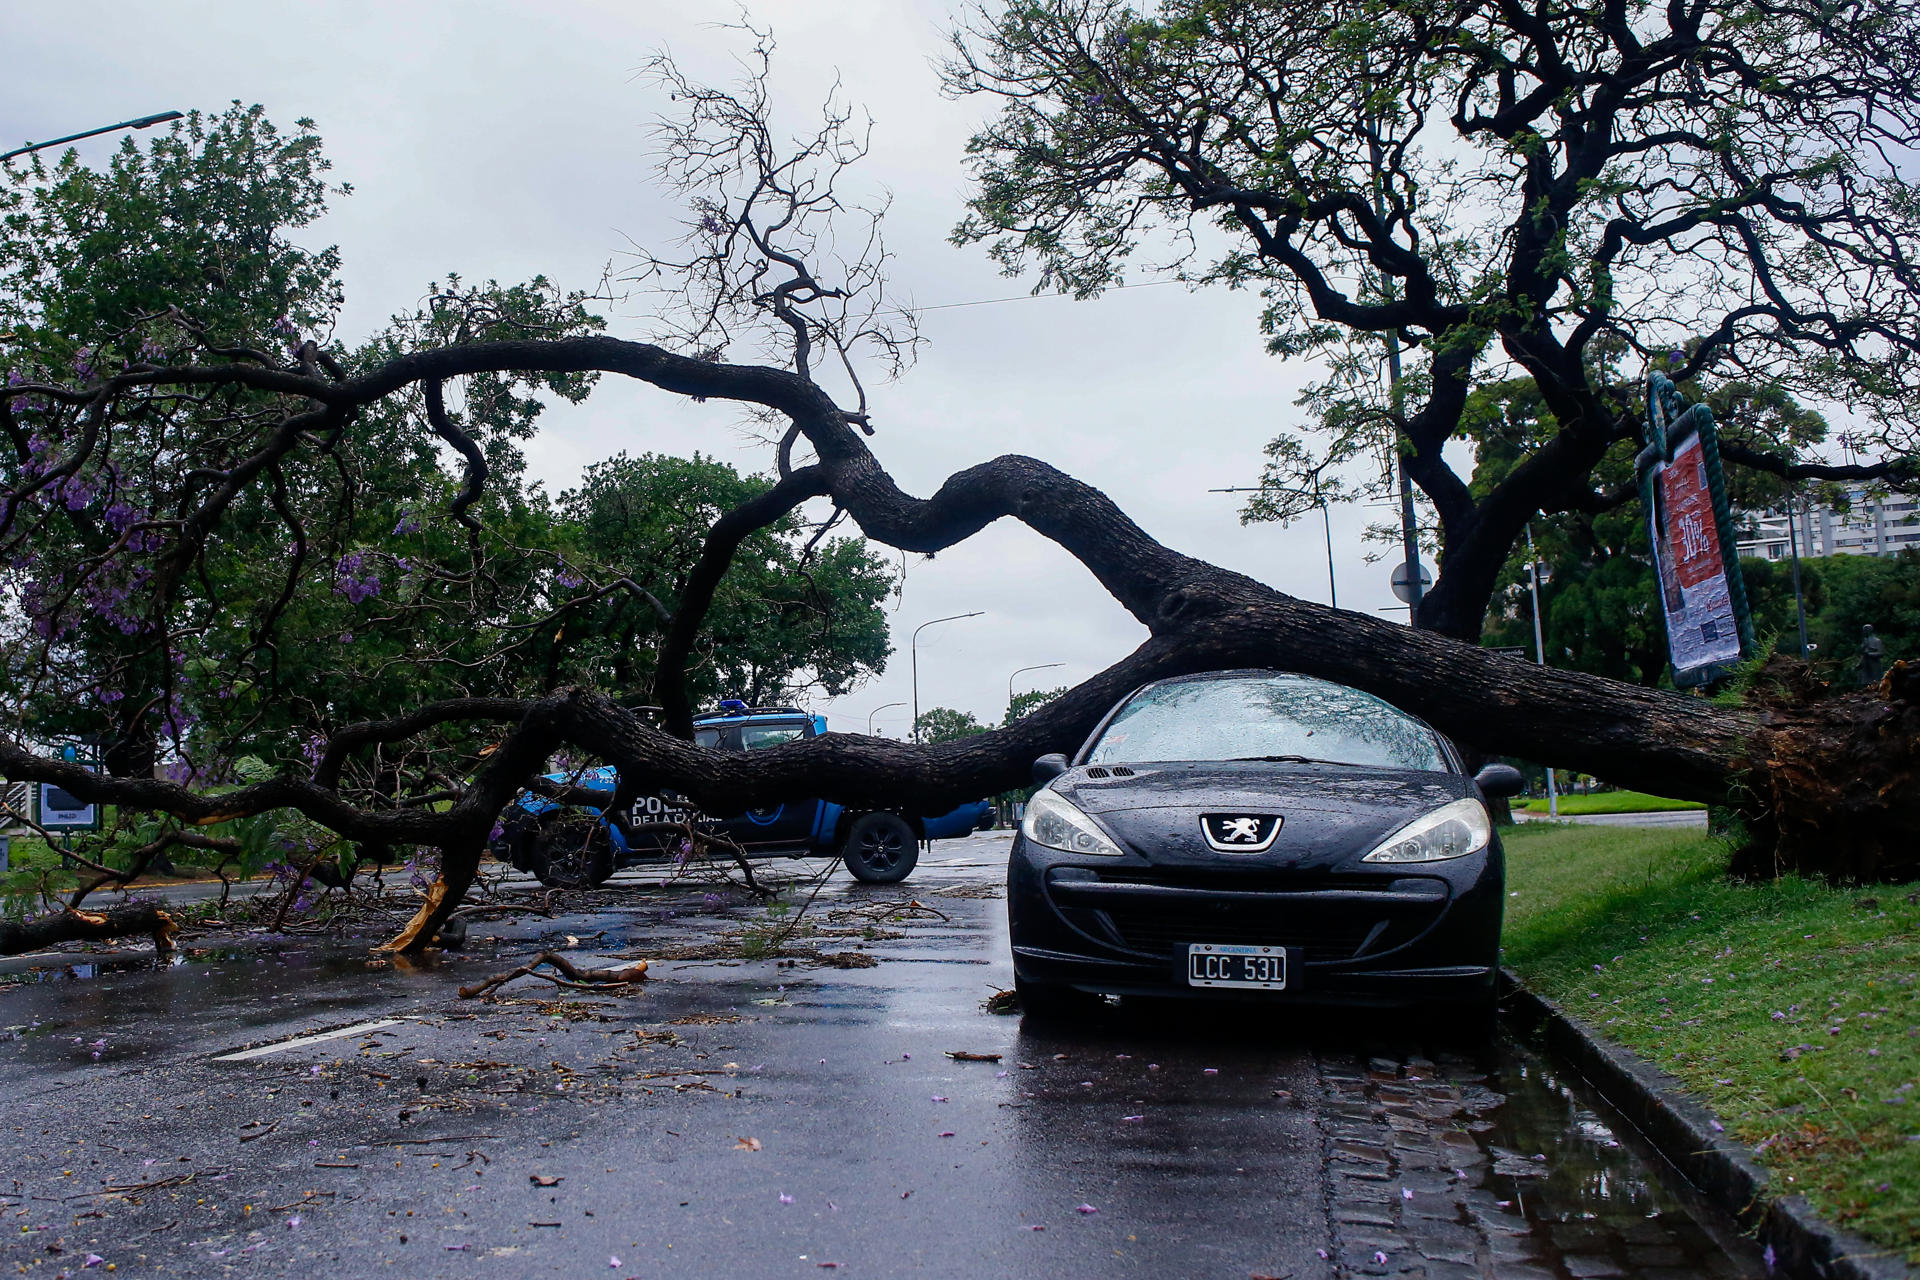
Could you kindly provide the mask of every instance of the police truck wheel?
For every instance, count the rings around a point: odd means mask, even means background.
[[[542,884],[549,887],[574,889],[598,887],[613,874],[612,851],[605,829],[596,823],[591,824],[576,817],[544,819],[532,843],[531,869]]]
[[[868,883],[895,883],[905,879],[916,866],[919,852],[917,838],[911,826],[898,815],[884,812],[863,815],[850,826],[842,852],[843,859],[850,873],[858,880]]]

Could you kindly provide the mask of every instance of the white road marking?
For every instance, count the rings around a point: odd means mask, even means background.
[[[242,1061],[305,1046],[373,1031],[402,1024],[406,1019],[383,1019],[358,1023],[331,1031],[298,1037],[217,1057],[213,1061]]]

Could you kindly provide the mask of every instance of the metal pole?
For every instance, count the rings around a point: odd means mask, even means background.
[[[903,701],[896,701],[876,707],[869,715],[868,736],[873,736],[874,726],[873,722],[879,711],[907,704]]]
[[[922,630],[938,623],[981,615],[984,611],[971,612],[934,619],[922,624],[915,629],[910,640],[910,660],[912,675],[912,704],[913,718],[912,735],[915,742],[920,741],[920,711],[918,697],[917,672],[917,638]]]
[[[1323,516],[1323,530],[1325,537],[1327,554],[1329,582],[1330,606],[1337,609],[1337,589],[1334,564],[1333,547],[1331,536],[1329,508],[1320,493],[1316,475],[1315,484],[1315,497]]]
[[[43,149],[123,129],[144,129],[153,125],[183,118],[183,113],[177,110],[159,113],[39,143],[31,143],[15,150],[0,154],[0,162]]]
[[[1795,596],[1800,654],[1803,663],[1808,659],[1808,637],[1800,568],[1800,561],[1797,544],[1797,526],[1798,514],[1795,510],[1794,496],[1790,489],[1788,497],[1788,516],[1793,587]]]
[[[1008,692],[1009,714],[1011,713],[1013,698],[1013,680],[1020,674],[1035,670],[1056,668],[1066,665],[1063,661],[1054,663],[1042,664],[1020,668],[1011,673],[1009,677]]]
[[[1404,415],[1404,400],[1398,331],[1390,328],[1385,335],[1389,376],[1390,404],[1395,423],[1394,455],[1398,470],[1404,562],[1406,570],[1410,626],[1419,627],[1419,610],[1423,596],[1418,545],[1418,530],[1413,487],[1398,425]],[[1384,223],[1387,217],[1384,189],[1382,149],[1376,128],[1369,138],[1370,169],[1373,181],[1373,199],[1376,215]],[[1378,274],[1383,293],[1389,301],[1393,300],[1393,288],[1389,278],[1383,269]]]
[[[1525,528],[1529,550],[1529,577],[1532,601],[1533,627],[1536,644],[1536,665],[1545,666],[1543,633],[1539,589],[1539,565],[1529,522]],[[1558,817],[1555,770],[1550,764],[1546,769],[1546,776],[1550,817]]]

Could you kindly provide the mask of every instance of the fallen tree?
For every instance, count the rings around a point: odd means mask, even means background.
[[[155,902],[130,902],[99,911],[65,908],[20,921],[0,921],[0,955],[17,955],[71,942],[101,941],[130,936],[149,935],[157,952],[171,952],[178,922]]]
[[[1920,695],[1904,670],[1873,692],[1835,696],[1776,663],[1758,672],[1744,702],[1720,703],[1532,665],[1454,639],[1303,601],[1161,545],[1098,490],[1033,457],[1002,456],[953,475],[928,498],[904,493],[866,443],[876,429],[852,354],[865,341],[896,357],[911,339],[879,327],[875,255],[817,279],[818,219],[844,211],[827,180],[858,155],[835,114],[795,158],[772,147],[757,79],[741,97],[688,85],[660,66],[691,114],[667,139],[665,177],[696,193],[691,259],[658,266],[697,291],[675,346],[593,334],[499,337],[499,326],[459,330],[350,369],[306,339],[274,352],[204,342],[167,361],[129,359],[120,371],[16,382],[3,423],[18,456],[0,507],[0,556],[30,558],[72,513],[119,528],[109,550],[68,564],[58,589],[28,592],[43,666],[56,660],[68,613],[96,580],[137,581],[140,607],[130,635],[179,668],[193,634],[183,599],[232,526],[276,518],[299,537],[283,488],[288,468],[354,446],[354,425],[421,415],[464,461],[449,517],[462,526],[474,583],[492,569],[471,509],[489,480],[484,454],[447,404],[447,387],[584,386],[593,375],[620,376],[698,402],[738,406],[778,428],[777,484],[716,524],[669,629],[653,691],[667,724],[583,684],[528,697],[441,697],[380,720],[333,726],[309,745],[308,762],[214,792],[185,780],[100,773],[0,738],[0,775],[57,784],[82,799],[204,827],[286,810],[331,840],[437,849],[439,869],[416,916],[384,947],[424,947],[467,895],[503,808],[563,751],[617,765],[625,798],[670,787],[708,811],[733,812],[807,796],[930,812],[1023,783],[1036,755],[1074,748],[1110,704],[1147,679],[1223,667],[1273,667],[1344,681],[1407,708],[1468,745],[1570,766],[1631,786],[1738,808],[1754,840],[1740,865],[1752,874],[1802,870],[1842,878],[1908,878],[1920,873],[1910,833],[1919,817]],[[845,515],[871,540],[906,552],[938,553],[1001,519],[1017,520],[1076,559],[1151,635],[1134,653],[1009,727],[927,746],[839,733],[739,756],[704,749],[689,741],[685,661],[714,590],[744,538],[817,495],[834,505],[821,533]],[[108,517],[128,476],[117,452],[160,407],[187,401],[220,409],[227,454],[174,494],[172,510]],[[258,621],[262,638],[227,670],[198,671],[196,688],[242,678],[300,585],[297,560],[277,610]],[[733,363],[720,358],[738,326],[764,322],[781,360]],[[321,565],[321,591],[360,589],[367,569]],[[855,402],[827,387],[820,364],[844,372]]]

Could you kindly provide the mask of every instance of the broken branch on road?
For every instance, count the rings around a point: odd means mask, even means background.
[[[592,990],[608,990],[622,988],[644,980],[649,962],[642,960],[618,969],[582,969],[558,953],[547,950],[531,962],[507,973],[493,975],[480,983],[460,989],[459,995],[463,1000],[481,997],[521,977],[533,977],[564,987]],[[561,976],[542,971],[547,968],[556,969]]]

